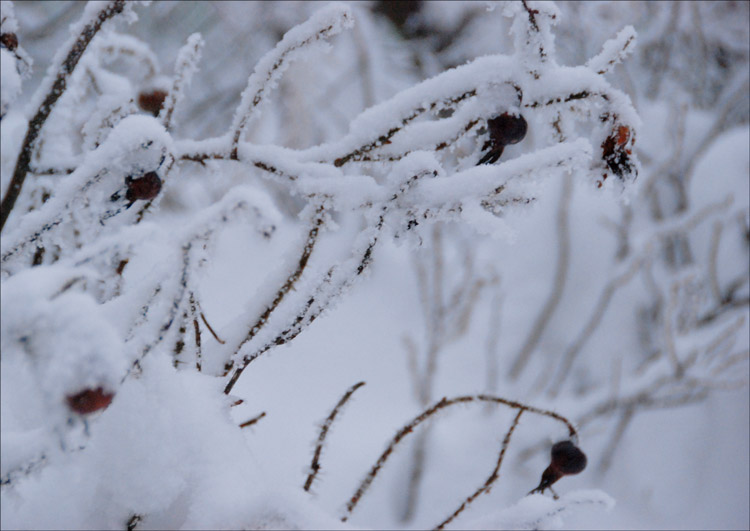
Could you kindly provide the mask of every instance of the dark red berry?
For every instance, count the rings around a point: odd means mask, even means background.
[[[518,143],[525,137],[528,127],[526,120],[520,115],[512,115],[508,113],[504,113],[487,121],[490,137],[490,141],[496,146],[504,146]]]
[[[577,474],[584,470],[587,464],[587,457],[571,440],[565,440],[554,444],[551,450],[551,463],[544,471],[539,485],[529,493],[542,493],[563,476]]]
[[[69,408],[75,412],[81,414],[87,414],[104,409],[109,406],[115,394],[106,392],[101,386],[97,388],[85,390],[73,395],[67,395],[66,400]]]
[[[520,115],[513,115],[508,113],[504,113],[486,121],[489,134],[489,138],[483,147],[486,152],[484,156],[480,159],[477,165],[494,163],[501,157],[505,146],[515,144],[519,142],[525,137],[528,127],[526,120]]]
[[[132,202],[136,200],[145,200],[152,199],[157,196],[161,189],[162,182],[157,173],[152,171],[145,174],[141,177],[137,178],[127,177],[125,181],[127,186],[126,199]]]
[[[587,464],[587,457],[582,451],[569,440],[564,440],[553,445],[551,452],[552,461],[551,466],[564,475],[570,475],[577,474],[584,470]]]
[[[14,51],[18,45],[18,41],[17,37],[15,33],[3,33],[0,37],[0,43],[4,46],[10,51]]]
[[[140,93],[138,97],[138,104],[141,109],[152,114],[154,117],[158,116],[167,95],[165,91],[158,89],[153,89],[155,90]]]

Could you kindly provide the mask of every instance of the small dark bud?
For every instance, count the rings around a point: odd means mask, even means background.
[[[106,392],[100,387],[95,389],[88,389],[73,395],[67,395],[66,400],[69,408],[73,411],[79,414],[87,414],[104,409],[109,406],[115,394]]]
[[[18,45],[18,41],[17,37],[15,33],[3,33],[0,37],[0,43],[4,46],[10,51],[14,51]]]
[[[167,95],[165,91],[158,89],[140,93],[138,97],[138,104],[141,109],[152,114],[155,118],[159,114]]]
[[[162,182],[157,173],[152,171],[145,174],[139,178],[126,177],[125,181],[127,186],[126,199],[132,202],[138,200],[145,200],[152,199],[157,196],[161,189]]]
[[[554,444],[551,450],[551,463],[544,471],[539,485],[529,493],[542,493],[563,476],[577,474],[583,471],[587,464],[587,457],[571,440],[565,440]]]

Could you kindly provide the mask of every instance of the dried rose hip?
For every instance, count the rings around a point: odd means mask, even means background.
[[[73,395],[67,395],[66,400],[69,408],[75,412],[81,414],[87,414],[104,409],[109,406],[115,394],[106,392],[101,386],[97,388],[85,390]]]
[[[164,90],[156,89],[154,90],[140,93],[138,97],[138,104],[141,109],[152,114],[154,117],[158,116],[167,95],[167,94]]]
[[[577,474],[584,470],[587,464],[587,457],[571,440],[565,440],[554,444],[551,450],[551,463],[544,471],[539,485],[529,493],[542,493],[563,476]]]
[[[157,196],[161,189],[162,184],[161,180],[156,172],[151,171],[138,178],[126,177],[125,182],[127,186],[126,199],[132,202],[136,200],[143,200],[152,199]]]
[[[630,158],[632,152],[628,145],[631,139],[631,132],[629,127],[620,124],[605,140],[601,145],[602,151],[602,157],[609,169],[616,175],[621,178],[626,174],[630,174],[633,170],[633,164]]]
[[[491,140],[494,144],[503,145],[509,145],[518,143],[525,137],[528,127],[526,120],[520,115],[512,115],[506,112],[487,121]]]
[[[526,120],[520,115],[513,115],[509,113],[504,113],[486,121],[489,133],[489,139],[483,147],[483,150],[490,149],[477,164],[491,164],[498,160],[502,154],[505,146],[518,143],[525,137],[528,127]]]
[[[0,37],[0,43],[4,46],[10,51],[14,51],[18,45],[18,41],[17,37],[15,33],[3,33]]]

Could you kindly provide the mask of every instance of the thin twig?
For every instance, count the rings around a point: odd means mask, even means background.
[[[718,257],[718,252],[722,234],[723,224],[720,219],[714,222],[714,223],[709,254],[708,267],[708,275],[709,285],[713,296],[716,302],[719,303],[723,302],[724,298],[722,295],[718,279],[717,267]]]
[[[240,429],[245,428],[255,424],[256,423],[261,419],[266,416],[266,411],[262,412],[258,415],[246,421],[239,425]]]
[[[306,268],[309,259],[315,247],[320,229],[323,224],[324,216],[324,206],[317,206],[312,223],[296,268],[289,276],[279,289],[274,299],[257,320],[255,324],[250,327],[247,334],[234,350],[234,354],[238,353],[244,344],[251,340],[265,325],[271,314],[281,303],[285,297],[292,289]],[[224,394],[229,394],[244,370],[253,358],[252,356],[245,356],[240,364],[235,370],[224,390]]]
[[[419,425],[442,409],[459,404],[486,402],[504,405],[508,407],[552,418],[565,424],[568,429],[570,437],[577,441],[578,432],[572,423],[564,417],[554,412],[530,406],[514,401],[499,397],[487,395],[467,395],[449,399],[445,397],[413,419],[398,431],[385,450],[378,459],[347,503],[345,515],[341,519],[342,523],[347,520],[397,445]]]
[[[434,528],[436,531],[441,530],[454,519],[480,495],[484,493],[489,493],[492,486],[499,477],[499,472],[508,446],[512,435],[519,422],[524,410],[519,410],[512,423],[503,440],[496,464],[492,472],[485,482],[473,493],[446,519]]]
[[[201,310],[200,312],[200,316],[203,322],[216,341],[222,345],[226,343],[226,341],[221,339],[213,329],[207,320],[203,312]]]
[[[560,390],[577,356],[599,325],[617,290],[629,282],[642,265],[642,259],[635,258],[624,272],[610,281],[605,287],[599,299],[586,324],[574,341],[566,350],[563,355],[558,374],[552,382],[549,391],[549,397],[556,397]]]
[[[557,221],[558,247],[557,265],[551,293],[535,322],[533,327],[511,367],[510,375],[512,379],[517,379],[527,364],[531,354],[539,342],[548,324],[562,297],[570,263],[570,241],[569,210],[573,184],[571,175],[567,174],[564,181],[558,209]]]
[[[365,381],[360,381],[349,388],[345,394],[341,398],[331,412],[321,427],[312,461],[310,467],[310,472],[304,484],[303,489],[308,493],[320,469],[320,458],[327,435],[335,418],[341,409],[351,397],[356,390],[365,385]]]

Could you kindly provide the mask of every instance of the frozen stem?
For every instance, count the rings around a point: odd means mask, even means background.
[[[347,503],[345,515],[341,519],[342,523],[347,521],[352,512],[368,489],[382,467],[393,452],[397,445],[418,426],[441,410],[458,404],[477,403],[484,403],[499,404],[514,409],[552,418],[564,424],[568,428],[569,436],[577,441],[578,432],[572,423],[564,417],[554,412],[538,408],[504,398],[488,395],[467,395],[449,399],[445,397],[431,407],[424,411],[399,430],[363,480],[353,495]]]
[[[273,311],[280,305],[284,298],[292,289],[304,271],[317,241],[319,232],[324,220],[324,207],[321,205],[316,208],[312,223],[296,268],[289,276],[276,294],[275,298],[250,328],[246,336],[234,349],[233,355],[237,354],[245,343],[251,340],[265,325]],[[242,362],[235,370],[224,390],[224,394],[229,394],[247,365],[253,360],[253,356],[247,355],[243,357]]]
[[[65,92],[68,78],[75,68],[90,42],[101,28],[104,22],[122,12],[125,7],[125,0],[114,0],[109,3],[99,12],[94,21],[84,27],[57,71],[57,75],[47,95],[34,116],[29,122],[27,132],[21,148],[10,184],[0,206],[0,233],[9,215],[13,208],[22,188],[25,179],[30,169],[30,164],[36,141],[42,128],[58,100]]]
[[[519,422],[524,410],[519,410],[512,423],[503,440],[496,464],[492,472],[485,482],[473,493],[446,519],[433,529],[437,530],[441,530],[454,519],[474,501],[479,495],[490,492],[492,486],[499,477],[499,472],[508,446],[512,435]]]
[[[199,33],[194,33],[188,38],[187,43],[179,50],[175,66],[175,71],[172,88],[166,98],[158,118],[168,131],[172,129],[172,116],[177,105],[184,97],[185,90],[197,69],[197,65],[200,60],[203,47],[205,43]]]
[[[332,4],[315,14],[312,18],[289,31],[275,47],[258,61],[255,71],[249,78],[247,87],[243,93],[241,102],[235,113],[234,121],[231,127],[232,135],[231,158],[236,159],[240,139],[249,121],[257,112],[258,107],[278,83],[289,62],[298,57],[298,52],[319,41],[327,39],[339,33],[344,27],[350,27],[353,23],[352,15],[348,8]]]
[[[320,469],[320,458],[326,438],[331,426],[340,410],[348,401],[356,390],[365,385],[365,381],[360,381],[349,388],[345,394],[341,398],[331,412],[321,427],[313,457],[310,467],[310,472],[302,488],[308,493]]]

